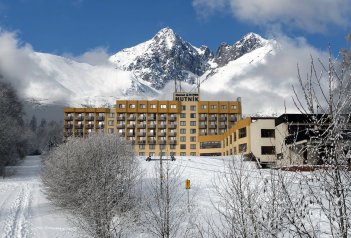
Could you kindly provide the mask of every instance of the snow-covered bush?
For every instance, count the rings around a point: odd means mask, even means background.
[[[94,237],[109,237],[120,236],[123,232],[123,224],[114,222],[116,220],[127,220],[117,218],[122,218],[132,210],[135,204],[135,198],[134,190],[140,174],[139,165],[134,155],[131,146],[123,139],[114,134],[110,135],[93,135],[87,138],[72,138],[65,143],[51,151],[45,160],[45,164],[42,175],[42,179],[48,198],[56,205],[72,214],[74,223],[85,232]]]

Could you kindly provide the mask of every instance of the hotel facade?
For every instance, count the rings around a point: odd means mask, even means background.
[[[222,146],[224,135],[240,121],[242,116],[241,103],[240,97],[235,101],[201,101],[198,93],[175,92],[172,100],[117,100],[115,108],[64,108],[64,137],[74,136],[79,137],[84,137],[94,132],[99,132],[109,134],[117,134],[131,142],[137,155],[142,156],[169,155],[192,156],[216,156],[225,154]]]

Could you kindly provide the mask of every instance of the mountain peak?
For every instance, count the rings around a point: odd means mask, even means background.
[[[181,41],[181,39],[171,28],[167,27],[163,28],[153,37],[153,39],[155,42],[160,45],[165,44],[169,50],[176,42]]]

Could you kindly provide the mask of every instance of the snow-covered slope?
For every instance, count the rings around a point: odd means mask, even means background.
[[[277,42],[270,40],[266,40],[254,33],[248,34],[232,45],[223,42],[214,55],[207,46],[196,47],[185,41],[170,28],[163,28],[153,38],[133,47],[122,50],[111,56],[105,64],[92,65],[64,57],[51,54],[34,52],[26,47],[21,48],[13,47],[12,52],[7,52],[8,55],[15,55],[14,59],[8,59],[0,55],[0,71],[6,78],[17,79],[18,85],[21,89],[19,93],[29,101],[47,104],[51,103],[73,106],[89,105],[94,106],[104,106],[113,105],[118,98],[142,98],[153,99],[157,98],[170,99],[173,91],[173,79],[183,81],[183,88],[192,88],[199,78],[202,82],[202,96],[217,93],[220,99],[232,100],[239,96],[244,97],[243,92],[238,90],[238,86],[253,86],[253,82],[257,85],[264,85],[265,79],[255,77],[260,74],[254,69],[265,64],[266,57],[275,55]],[[223,92],[231,93],[223,99]],[[249,76],[251,77],[244,81],[242,79]],[[20,70],[16,65],[21,65]]]

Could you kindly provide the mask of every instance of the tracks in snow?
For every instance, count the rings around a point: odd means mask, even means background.
[[[10,207],[8,216],[4,223],[4,238],[22,238],[29,237],[30,233],[30,225],[28,221],[30,214],[32,195],[31,187],[34,185],[26,183],[24,184],[18,185],[22,188],[19,188],[15,198],[11,196],[13,201]]]

